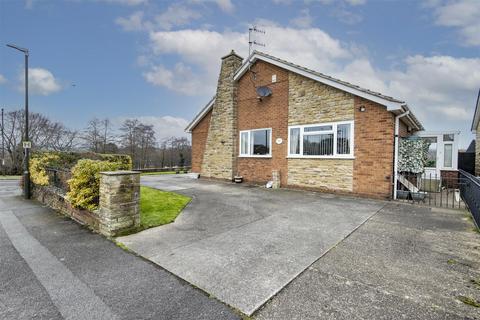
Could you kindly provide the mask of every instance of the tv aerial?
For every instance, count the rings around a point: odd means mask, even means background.
[[[266,33],[265,30],[258,29],[257,26],[253,26],[249,28],[249,56],[250,56],[252,49],[253,45],[258,46],[265,47],[265,44],[263,43],[257,42],[254,38],[255,34],[264,34]]]

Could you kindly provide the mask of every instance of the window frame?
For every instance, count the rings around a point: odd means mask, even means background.
[[[349,120],[345,121],[342,121],[319,123],[303,125],[294,125],[288,126],[288,154],[287,158],[299,158],[322,159],[354,159],[354,120]],[[334,136],[333,151],[333,155],[303,155],[303,141],[304,135],[333,134]],[[344,124],[350,124],[350,154],[337,154],[337,140],[338,134],[337,129],[338,125]],[[292,154],[290,148],[290,139],[291,129],[295,128],[299,128],[300,132],[299,143],[300,143],[299,154]],[[319,126],[332,126],[332,130],[318,131],[309,131],[305,132],[304,129],[310,127],[316,127]]]
[[[271,158],[272,156],[272,128],[258,128],[260,129],[240,130],[239,133],[239,157],[263,158]],[[264,155],[257,155],[253,154],[252,132],[259,131],[263,131],[265,130],[269,130],[269,153]],[[248,145],[248,153],[241,153],[242,149],[242,133],[247,133]]]
[[[454,147],[453,142],[449,141],[445,143],[443,143],[443,161],[442,165],[443,169],[448,169],[452,170],[454,166]],[[451,160],[451,164],[450,166],[446,166],[445,163],[445,157],[446,153],[445,152],[445,147],[448,145],[452,146],[451,147],[451,153],[450,158],[451,156],[450,162]]]

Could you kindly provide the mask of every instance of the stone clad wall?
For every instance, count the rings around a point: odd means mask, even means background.
[[[233,80],[233,76],[235,72],[240,66],[242,62],[242,58],[238,56],[232,51],[232,53],[222,58],[222,64],[218,83],[215,103],[213,107],[207,139],[201,169],[201,175],[205,177],[232,180],[234,173],[235,147],[237,142],[235,137],[237,129],[236,122],[236,85]]]
[[[327,190],[336,190],[344,192],[351,192],[353,183],[353,160],[345,159],[289,159],[288,164],[288,184],[292,186],[299,186],[309,188],[315,188]]]
[[[288,125],[297,125],[321,123],[327,122],[349,120],[354,120],[354,96],[348,93],[307,78],[291,72],[289,74],[289,97],[288,120]]]
[[[294,73],[289,73],[289,94],[288,125],[297,125],[321,123],[339,121],[354,120],[354,96],[350,94],[329,86],[323,84]],[[288,185],[329,190],[336,190],[344,192],[349,192],[353,191],[353,160],[347,159],[322,159],[290,158],[288,161]]]
[[[57,188],[49,186],[33,185],[33,197],[37,200],[56,210],[82,224],[87,225],[94,230],[108,236],[116,236],[128,231],[136,229],[140,224],[140,172],[128,171],[116,171],[112,172],[102,172],[100,183],[100,198],[99,209],[92,212],[84,209],[74,208],[66,198],[64,193]]]

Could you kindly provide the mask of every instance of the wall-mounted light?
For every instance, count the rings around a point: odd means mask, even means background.
[[[365,106],[360,106],[359,109],[360,112],[365,112],[366,110]]]

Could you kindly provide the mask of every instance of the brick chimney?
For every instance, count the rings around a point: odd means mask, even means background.
[[[235,149],[236,143],[237,119],[236,84],[233,79],[235,73],[241,65],[243,59],[232,50],[229,54],[223,57],[217,86],[216,97],[212,112],[202,165],[202,176],[206,177],[232,180],[234,175]]]

